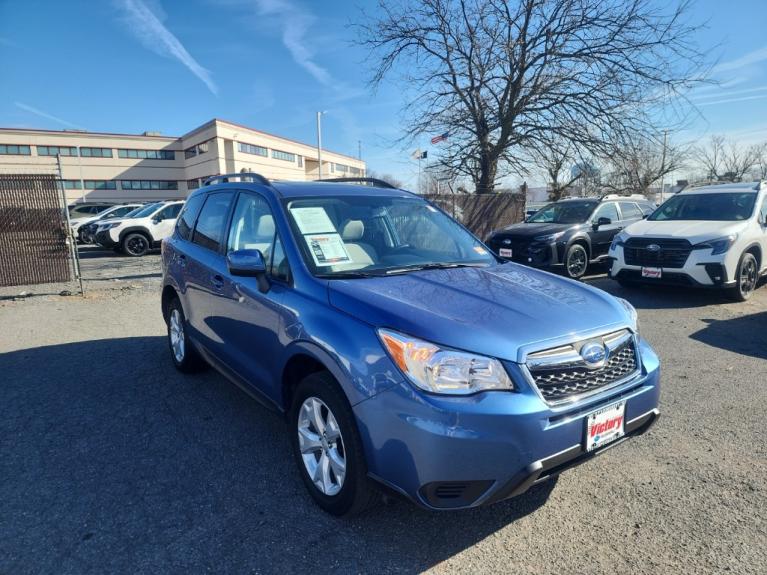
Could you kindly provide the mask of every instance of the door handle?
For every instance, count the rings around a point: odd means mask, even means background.
[[[223,287],[224,280],[222,276],[220,275],[216,274],[212,276],[211,277],[211,282],[214,288],[219,289]]]

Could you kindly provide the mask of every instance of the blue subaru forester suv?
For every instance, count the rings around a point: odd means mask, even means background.
[[[375,500],[378,483],[429,509],[458,509],[496,502],[516,495],[651,427],[659,415],[659,364],[657,356],[639,334],[636,311],[629,303],[586,285],[542,271],[499,260],[478,239],[434,205],[415,195],[375,180],[303,182],[271,182],[256,173],[215,177],[189,196],[173,235],[164,241],[162,305],[173,363],[185,373],[210,364],[267,406],[287,415],[289,435],[300,474],[313,498],[324,510],[340,516],[358,512]]]

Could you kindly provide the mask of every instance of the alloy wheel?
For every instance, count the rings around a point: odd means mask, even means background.
[[[302,461],[310,479],[319,491],[328,496],[336,495],[342,489],[346,473],[346,454],[343,438],[336,419],[332,412],[324,402],[318,398],[313,396],[307,398],[302,404],[298,413],[297,430]]]
[[[587,258],[585,250],[576,248],[572,250],[568,259],[567,264],[568,274],[572,277],[580,277],[585,271],[587,264]]]
[[[183,321],[180,313],[178,309],[173,309],[170,314],[169,327],[169,334],[171,347],[175,360],[179,363],[183,362],[185,353],[184,330]]]
[[[146,239],[143,236],[137,235],[130,238],[129,239],[126,244],[126,249],[130,254],[135,255],[141,255],[147,250],[148,246]]]
[[[748,297],[755,288],[757,280],[756,262],[752,257],[743,262],[741,269],[739,281],[739,289],[743,297]]]

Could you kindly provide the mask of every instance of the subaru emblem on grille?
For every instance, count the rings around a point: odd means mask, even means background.
[[[504,239],[502,243],[505,245],[510,245],[512,243],[510,239],[506,238],[508,239]]]
[[[657,244],[650,244],[646,246],[646,250],[652,252],[658,252],[661,250],[661,246]]]
[[[589,368],[595,369],[603,366],[607,358],[607,351],[604,345],[599,342],[588,342],[581,348],[580,353],[583,360]]]

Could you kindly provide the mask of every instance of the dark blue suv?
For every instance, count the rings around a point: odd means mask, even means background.
[[[438,208],[414,194],[374,181],[271,182],[254,173],[215,177],[189,197],[172,236],[164,241],[162,306],[174,365],[184,373],[210,364],[263,403],[285,414],[296,462],[308,490],[321,507],[337,516],[358,512],[375,499],[377,483],[431,509],[456,509],[491,503],[515,496],[604,450],[647,430],[659,416],[659,365],[657,355],[639,335],[636,312],[630,304],[584,284],[496,258],[483,243]]]

